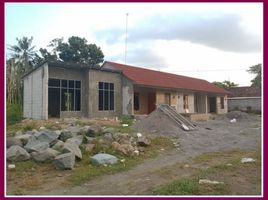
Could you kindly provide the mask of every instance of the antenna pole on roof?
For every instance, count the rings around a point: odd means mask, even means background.
[[[129,13],[126,13],[126,27],[125,42],[125,65],[127,62],[127,40],[128,34],[127,36],[128,32],[128,17]]]

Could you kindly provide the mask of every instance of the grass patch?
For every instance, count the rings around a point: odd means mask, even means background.
[[[194,195],[199,194],[199,187],[198,180],[192,179],[180,179],[182,180],[178,180],[164,186],[163,186],[152,193],[159,195]]]
[[[22,130],[23,132],[30,131],[34,129],[38,129],[39,128],[36,122],[32,121],[34,122],[28,123],[22,126]]]
[[[47,123],[43,126],[47,129],[52,130],[61,130],[61,125],[56,123]]]

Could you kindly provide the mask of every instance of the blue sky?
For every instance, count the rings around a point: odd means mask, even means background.
[[[162,3],[56,3],[6,3],[5,32],[6,44],[15,44],[17,39],[23,36],[34,37],[33,43],[37,49],[46,47],[52,39],[62,37],[66,40],[71,36],[85,37],[89,43],[94,43],[102,49],[106,60],[125,63],[126,12],[128,14],[128,27],[127,64],[135,65],[178,74],[200,78],[210,81],[221,81],[228,80],[238,83],[242,86],[249,85],[252,76],[245,71],[250,66],[262,62],[263,10],[261,3]]]

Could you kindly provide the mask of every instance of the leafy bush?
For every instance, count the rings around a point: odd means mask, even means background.
[[[7,114],[6,119],[7,125],[11,125],[16,123],[22,120],[23,116],[22,115],[22,106],[17,104],[7,104],[6,111],[6,116]]]

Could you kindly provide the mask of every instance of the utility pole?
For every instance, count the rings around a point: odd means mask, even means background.
[[[126,27],[125,42],[125,65],[127,62],[127,46],[128,32],[128,17],[129,13],[126,13]]]

